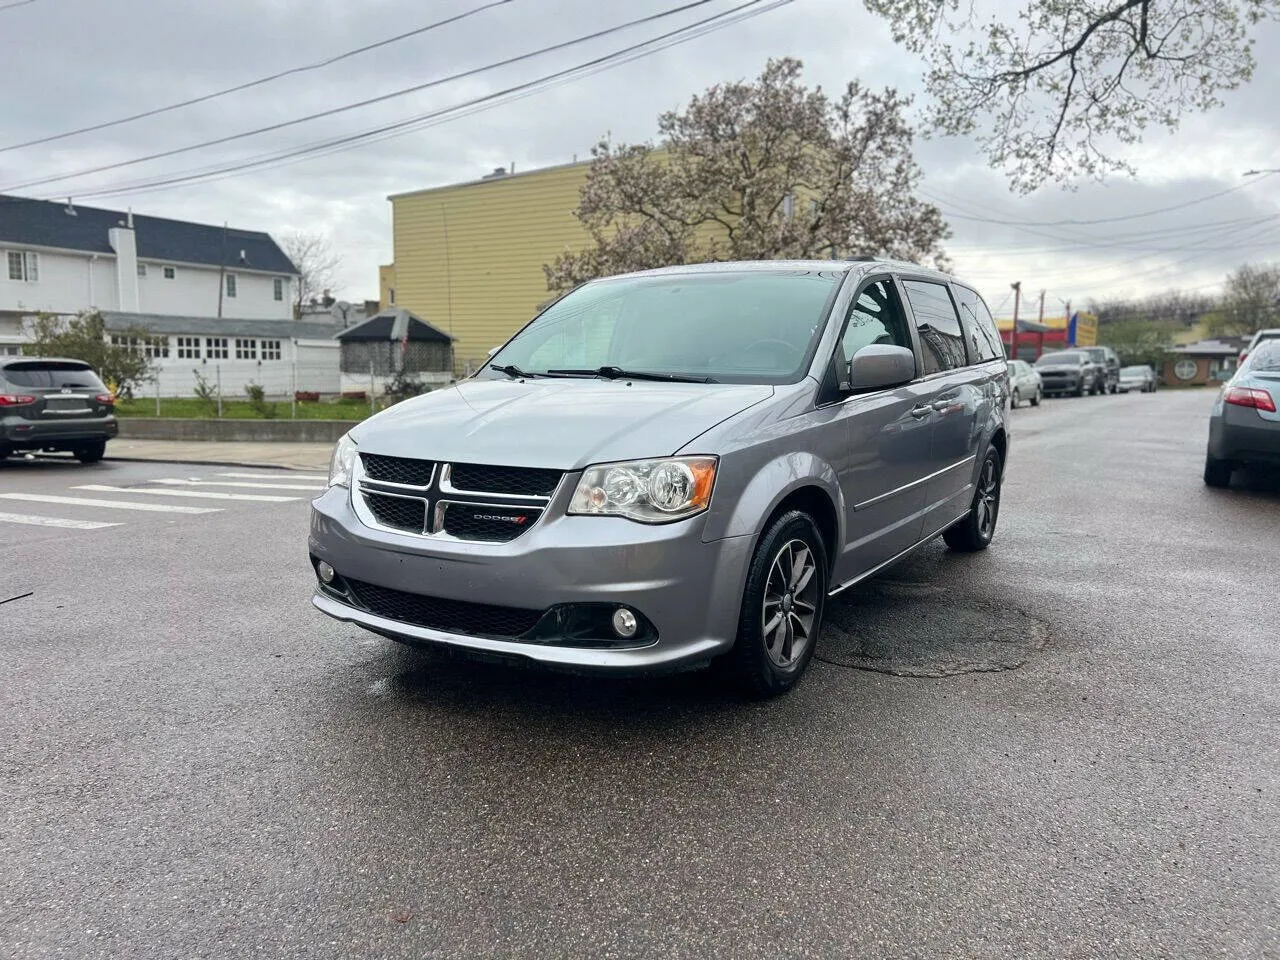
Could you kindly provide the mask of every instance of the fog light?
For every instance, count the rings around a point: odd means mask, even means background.
[[[332,566],[324,561],[319,561],[317,565],[317,570],[319,577],[323,583],[328,584],[332,583],[335,577],[335,572]]]
[[[634,613],[625,607],[619,607],[612,616],[612,625],[615,632],[619,637],[626,639],[633,637],[638,629],[638,620]]]

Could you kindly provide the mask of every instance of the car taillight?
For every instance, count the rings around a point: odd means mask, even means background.
[[[22,395],[12,395],[0,394],[0,406],[19,406],[35,403],[36,399],[34,396]]]
[[[109,405],[114,404],[115,400],[114,395],[107,393],[109,394],[100,394],[95,396],[96,401],[100,403]]]
[[[1242,364],[1245,360],[1248,355],[1248,350],[1242,350],[1239,355],[1238,360],[1238,364]]]
[[[1278,412],[1275,403],[1269,392],[1265,390],[1245,387],[1228,387],[1225,392],[1224,401],[1227,403],[1274,413]]]

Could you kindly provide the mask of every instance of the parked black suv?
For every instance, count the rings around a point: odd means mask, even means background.
[[[114,412],[114,399],[90,365],[74,359],[21,357],[0,359],[0,459],[20,450],[71,451],[83,464],[102,460],[107,440],[117,435],[118,427]]]
[[[1102,388],[1098,391],[1112,394],[1118,393],[1121,364],[1117,354],[1112,348],[1103,346],[1073,348],[1084,353],[1103,370]]]

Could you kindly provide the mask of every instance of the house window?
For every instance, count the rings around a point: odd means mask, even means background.
[[[394,288],[389,288],[388,291],[389,304],[394,305],[396,302],[396,293]]]
[[[228,338],[205,338],[206,359],[228,359]]]
[[[275,301],[283,301],[284,297],[284,280],[281,278],[274,278],[273,283],[273,297]]]
[[[177,357],[183,359],[200,359],[201,355],[200,344],[200,338],[196,337],[177,337]]]
[[[795,196],[792,194],[786,194],[783,199],[783,215],[785,219],[789,220],[793,218],[795,213]]]
[[[235,298],[237,295],[237,278],[235,274],[226,274],[226,296],[229,298]]]
[[[170,354],[170,349],[169,338],[166,336],[145,338],[143,345],[143,352],[146,357],[155,359],[158,358],[168,358]]]
[[[137,354],[141,352],[141,342],[139,338],[125,335],[112,334],[110,337],[110,342],[112,346],[124,348],[129,352],[133,354]]]
[[[281,360],[281,340],[263,340],[261,343],[261,360]]]
[[[38,278],[38,255],[32,252],[11,251],[7,253],[8,273],[9,280],[29,282],[36,282]]]
[[[137,265],[137,276],[140,278],[147,276],[147,269],[146,264],[139,262]]]
[[[257,359],[257,341],[253,339],[243,339],[237,338],[235,341],[235,358],[239,360],[253,360]]]
[[[176,272],[174,267],[170,266],[164,266],[162,271],[164,279],[170,280],[175,279]]]

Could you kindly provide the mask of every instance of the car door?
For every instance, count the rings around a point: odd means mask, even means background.
[[[989,335],[974,324],[971,339],[962,325],[952,287],[943,281],[903,276],[900,281],[913,316],[923,362],[923,382],[928,385],[927,403],[933,409],[930,466],[922,528],[924,536],[939,532],[965,512],[971,498],[982,427],[991,417],[997,404],[1002,407],[1007,396],[1008,375],[1002,347],[988,342]],[[953,290],[965,296],[966,312],[977,309],[972,300],[982,301],[969,289],[957,286]]]
[[[909,317],[904,309],[897,286],[889,275],[864,278],[845,316],[830,370],[836,381],[835,398],[827,407],[837,412],[824,430],[834,431],[842,447],[828,456],[836,469],[844,500],[845,541],[833,567],[833,582],[842,584],[894,558],[920,540],[925,500],[925,482],[931,459],[930,423],[934,415],[925,395],[926,388],[915,382],[892,388],[862,392],[848,382],[848,362],[859,349],[870,344],[889,344],[916,350]]]

